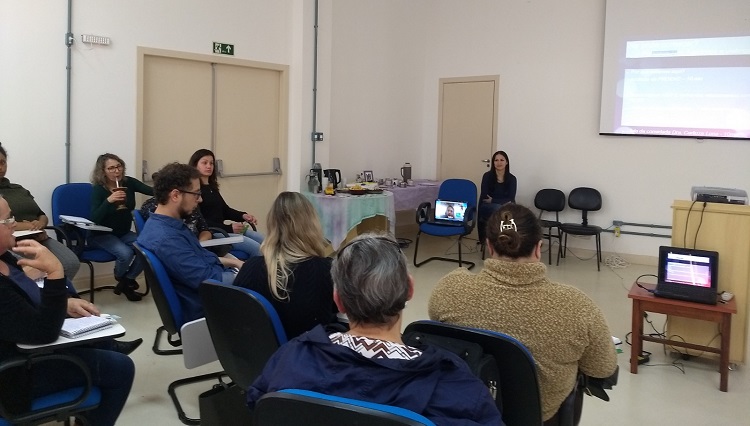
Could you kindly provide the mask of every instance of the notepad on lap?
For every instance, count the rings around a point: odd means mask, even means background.
[[[65,318],[60,334],[65,337],[70,338],[76,338],[92,332],[98,331],[107,328],[111,327],[116,324],[116,320],[108,316],[94,316],[75,318]]]

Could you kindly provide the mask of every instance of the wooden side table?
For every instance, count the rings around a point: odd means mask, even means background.
[[[710,305],[657,297],[650,292],[634,283],[628,295],[633,300],[632,319],[632,343],[630,363],[630,373],[637,374],[638,368],[638,357],[643,351],[643,341],[648,341],[707,352],[720,354],[720,390],[726,392],[728,388],[729,356],[731,331],[731,316],[737,312],[736,302],[733,298],[730,302]],[[720,347],[718,348],[662,338],[644,335],[643,321],[645,312],[651,312],[715,322],[719,323],[721,338]],[[654,285],[645,284],[646,289],[653,289]]]

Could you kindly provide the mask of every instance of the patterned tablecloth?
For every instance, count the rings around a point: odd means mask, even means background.
[[[413,186],[403,187],[394,186],[386,189],[394,194],[394,205],[396,211],[416,210],[422,202],[428,202],[433,203],[437,198],[441,181],[429,180],[415,180]]]
[[[395,236],[395,218],[394,195],[387,191],[380,194],[370,194],[357,196],[346,194],[338,194],[331,196],[321,194],[303,193],[310,200],[316,209],[319,216],[325,237],[329,239],[334,249],[338,249],[350,231],[365,219],[380,215],[387,217],[389,226],[388,231]]]

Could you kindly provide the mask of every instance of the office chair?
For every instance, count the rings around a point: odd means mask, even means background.
[[[204,352],[206,346],[212,347],[211,341],[208,337],[206,320],[201,319],[186,323],[178,296],[163,264],[152,252],[135,243],[136,254],[144,259],[144,272],[146,280],[153,289],[153,297],[163,325],[157,328],[155,340],[152,349],[157,355],[167,355],[182,354],[188,368],[192,368],[217,359],[216,354],[210,351]],[[214,379],[220,384],[227,373],[220,371],[177,380],[169,384],[168,391],[182,423],[190,425],[200,425],[200,418],[189,418],[183,409],[176,395],[176,388],[186,385]],[[182,349],[162,350],[158,348],[163,333],[167,333],[167,342],[174,347],[182,346]],[[191,339],[196,342],[189,346],[185,340],[189,336],[204,336]],[[201,362],[191,362],[196,356]]]
[[[409,324],[404,331],[403,339],[406,344],[413,344],[422,340],[427,340],[424,336],[441,336],[480,344],[485,354],[490,354],[495,358],[499,372],[499,396],[496,400],[498,408],[506,425],[513,426],[542,425],[542,410],[536,365],[532,355],[522,343],[514,338],[505,334],[487,330],[477,329],[433,321],[421,320]]]
[[[548,189],[539,190],[535,196],[534,203],[535,207],[540,210],[539,217],[539,221],[542,228],[546,229],[543,235],[548,241],[548,262],[551,266],[552,238],[558,239],[558,245],[562,245],[562,234],[560,229],[561,223],[559,220],[559,212],[564,211],[566,198],[564,193],[557,189]],[[555,220],[547,220],[542,218],[544,213],[554,212],[555,216]],[[553,228],[557,228],[557,234],[552,233]]]
[[[60,215],[76,216],[88,219],[90,215],[92,185],[88,183],[70,183],[56,186],[52,195],[52,220],[54,226],[63,230],[70,248],[78,257],[80,262],[88,265],[90,271],[89,290],[79,291],[80,295],[88,293],[91,302],[94,303],[94,292],[106,289],[115,289],[114,285],[94,287],[94,270],[93,263],[106,263],[115,261],[116,257],[102,249],[90,247],[87,243],[88,231],[65,223],[60,219]]]
[[[12,370],[23,368],[33,369],[35,365],[51,361],[64,361],[72,364],[70,368],[78,369],[86,380],[85,386],[77,386],[39,397],[33,399],[29,410],[16,410],[0,398],[0,426],[24,424],[25,425],[37,425],[54,421],[63,422],[67,425],[71,416],[75,415],[82,420],[86,419],[79,413],[96,408],[101,400],[101,392],[99,388],[92,385],[90,374],[85,364],[78,358],[72,355],[52,353],[53,354],[36,354],[27,357],[20,356],[5,360],[0,365],[0,376],[4,376],[3,387],[12,387],[14,383],[10,383],[4,375]]]
[[[558,250],[557,265],[559,265],[560,257],[565,257],[567,246],[567,240],[568,234],[587,236],[595,236],[597,266],[597,270],[600,270],[600,264],[602,260],[601,247],[601,237],[602,227],[588,224],[588,212],[601,210],[602,204],[602,198],[600,192],[595,189],[587,187],[579,187],[572,190],[568,197],[568,203],[569,207],[582,211],[582,221],[580,224],[576,223],[564,223],[560,225],[558,229],[563,233],[562,248]]]
[[[224,388],[225,398],[211,405],[207,403],[201,406],[202,423],[219,425],[227,423],[238,417],[244,419],[243,424],[250,424],[251,414],[246,405],[246,391],[260,374],[268,360],[279,347],[287,341],[286,333],[274,308],[264,297],[253,291],[241,287],[227,286],[220,283],[207,281],[200,285],[199,291],[212,341],[221,364],[225,371],[234,383]]]
[[[416,213],[416,221],[419,227],[415,242],[414,257],[414,265],[417,267],[434,260],[457,262],[460,268],[464,262],[470,270],[475,266],[474,262],[464,261],[462,257],[462,248],[461,241],[464,236],[471,234],[475,226],[477,205],[477,188],[473,182],[465,179],[449,179],[442,182],[438,195],[438,199],[444,200],[466,202],[468,207],[464,213],[463,223],[455,224],[440,224],[430,221],[431,203],[425,202],[418,207]],[[442,257],[431,257],[420,262],[417,259],[420,237],[423,233],[428,235],[444,237],[458,236],[458,259]]]
[[[290,426],[303,424],[309,426],[348,425],[389,426],[434,426],[434,423],[425,417],[412,411],[397,407],[328,395],[316,392],[296,389],[285,389],[275,392],[270,392],[259,399],[253,412],[253,424],[257,426]]]

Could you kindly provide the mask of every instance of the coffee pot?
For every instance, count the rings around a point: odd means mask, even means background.
[[[314,163],[312,169],[310,169],[310,173],[308,183],[309,186],[315,189],[311,189],[311,192],[316,193],[321,191],[321,187],[323,180],[323,172],[320,163]]]
[[[329,182],[332,183],[332,184],[334,188],[338,188],[339,185],[342,181],[341,173],[339,169],[327,169],[323,171],[325,177],[328,178]]]
[[[403,181],[407,181],[412,179],[411,172],[411,164],[407,162],[402,166],[400,170]]]

